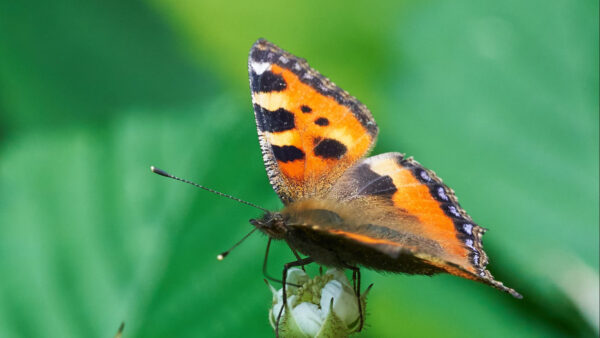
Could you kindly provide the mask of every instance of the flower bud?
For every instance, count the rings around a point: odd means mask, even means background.
[[[284,337],[346,337],[352,333],[357,332],[360,326],[360,314],[356,295],[348,279],[342,270],[336,268],[330,269],[322,276],[317,276],[311,279],[303,270],[296,268],[290,268],[287,275],[287,305],[284,309],[279,324],[279,336]],[[269,318],[272,328],[276,328],[277,317],[283,305],[283,289],[277,290],[269,284],[271,290],[273,294],[273,305],[269,312]],[[365,312],[367,290],[361,297],[363,317]],[[298,287],[289,284],[300,285]]]

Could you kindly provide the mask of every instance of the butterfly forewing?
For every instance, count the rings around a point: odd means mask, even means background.
[[[309,197],[319,196],[329,189],[339,176],[371,148],[377,135],[378,129],[368,109],[361,103],[310,67],[305,61],[286,52],[265,40],[258,40],[252,48],[249,57],[249,67],[250,83],[259,139],[268,176],[274,189],[285,203]]]

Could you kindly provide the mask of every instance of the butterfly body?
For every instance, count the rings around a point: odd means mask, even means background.
[[[253,104],[261,149],[268,179],[285,206],[280,212],[269,212],[261,219],[250,222],[273,239],[284,240],[292,249],[310,257],[315,262],[332,267],[352,268],[363,267],[383,271],[430,275],[443,272],[485,283],[520,298],[518,293],[496,280],[486,268],[488,261],[481,239],[485,229],[477,225],[459,204],[453,190],[448,187],[435,174],[411,158],[399,153],[387,153],[365,158],[377,139],[378,127],[367,107],[309,66],[307,62],[262,39],[254,44],[250,52],[248,66]]]
[[[414,274],[421,274],[430,275],[445,271],[425,263],[408,250],[398,249],[392,254],[381,249],[392,244],[402,243],[406,247],[418,243],[424,247],[427,240],[407,232],[403,233],[391,231],[386,227],[373,224],[379,217],[369,217],[367,210],[371,205],[360,202],[343,205],[335,201],[308,199],[291,205],[283,209],[281,213],[268,214],[259,221],[253,221],[263,232],[275,239],[282,239],[293,249],[307,256],[312,257],[316,263],[330,267],[346,268],[359,266],[375,270]],[[353,240],[339,234],[350,233],[359,238],[361,232],[367,233],[372,236],[378,237],[380,247],[366,246],[356,246]],[[438,244],[430,240],[428,244],[430,253],[441,252]],[[367,209],[352,209],[361,205]],[[372,237],[373,242],[378,240]]]

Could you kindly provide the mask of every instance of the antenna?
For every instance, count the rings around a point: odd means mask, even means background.
[[[239,245],[246,239],[255,231],[259,228],[254,227],[253,229],[240,240],[229,249],[226,251],[218,255],[217,258],[220,261],[224,259],[231,251]]]
[[[261,210],[265,212],[269,212],[271,211],[261,207],[254,204],[235,197],[203,186],[193,182],[174,176],[158,168],[151,166],[150,168],[153,173],[176,180],[189,184],[223,197],[225,197]]]

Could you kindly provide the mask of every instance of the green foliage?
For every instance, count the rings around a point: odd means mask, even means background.
[[[169,1],[89,1],[83,4],[60,0],[44,3],[0,1],[0,277],[0,337],[111,337],[125,320],[124,337],[271,336],[267,314],[272,298],[260,274],[266,238],[254,235],[221,263],[214,257],[252,229],[246,220],[259,215],[257,211],[149,173],[150,164],[271,209],[280,207],[262,167],[247,83],[246,56],[253,41],[262,36],[304,58],[370,107],[381,128],[377,152],[404,151],[438,173],[458,193],[461,203],[477,222],[491,230],[483,237],[493,275],[525,295],[520,302],[487,286],[450,276],[426,277],[392,275],[363,271],[363,285],[372,284],[365,337],[403,336],[593,336],[598,334],[599,181],[598,174],[598,2],[550,1],[414,1],[355,4],[311,1],[284,5],[275,1],[237,3]],[[294,258],[283,245],[274,246],[268,270],[278,277],[283,263]]]

